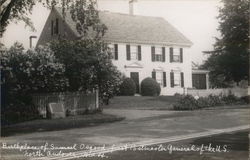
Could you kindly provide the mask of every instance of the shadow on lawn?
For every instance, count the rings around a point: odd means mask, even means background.
[[[104,114],[99,113],[97,114],[87,115],[83,115],[73,116],[61,119],[43,119],[24,122],[8,126],[2,127],[1,130],[1,136],[5,137],[18,134],[22,134],[36,132],[53,131],[77,128],[99,125],[103,123],[113,122],[120,121],[126,118],[122,117],[119,117],[114,115]]]

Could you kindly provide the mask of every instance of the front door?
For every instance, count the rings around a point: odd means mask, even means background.
[[[136,93],[139,93],[139,73],[137,72],[131,72],[130,74],[130,78],[134,80],[136,87]]]

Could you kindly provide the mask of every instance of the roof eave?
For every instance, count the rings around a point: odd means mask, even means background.
[[[157,45],[172,46],[177,46],[190,47],[194,44],[192,43],[183,43],[167,42],[161,42],[145,41],[131,40],[127,41],[121,40],[116,40],[108,39],[104,38],[105,41],[109,43],[129,43],[144,44]]]

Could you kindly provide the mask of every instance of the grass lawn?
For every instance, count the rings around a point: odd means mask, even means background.
[[[178,98],[174,96],[158,96],[154,97],[142,96],[117,96],[110,100],[110,104],[106,106],[103,106],[105,110],[105,108],[127,109],[143,109],[162,110],[167,110],[172,109],[172,106],[171,106],[174,102],[178,101]]]
[[[113,115],[98,113],[94,114],[82,115],[75,116],[72,116],[60,119],[43,119],[24,122],[4,127],[1,128],[1,136],[8,136],[16,134],[24,133],[47,131],[63,130],[65,129],[78,128],[90,126],[98,125],[102,123],[112,122],[119,121],[124,119],[124,117],[120,117]]]

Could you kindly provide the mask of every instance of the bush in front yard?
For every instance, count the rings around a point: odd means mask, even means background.
[[[161,91],[160,85],[152,78],[148,78],[150,77],[146,78],[141,82],[141,95],[144,96],[159,96]]]
[[[130,78],[125,78],[120,86],[120,95],[127,96],[133,96],[135,94],[136,90],[136,86],[134,81]]]
[[[245,96],[240,98],[243,103],[245,104],[249,104],[250,102],[250,96]]]
[[[227,105],[239,105],[248,104],[249,102],[249,97],[239,98],[232,94],[230,94],[226,96],[222,96],[210,95],[207,97],[200,97],[197,99],[190,95],[182,96],[180,96],[180,100],[173,105],[173,109],[176,110],[191,110],[203,108],[218,106]]]
[[[198,104],[199,108],[204,108],[213,106],[209,103],[208,97],[199,97],[197,100],[197,106]]]
[[[199,106],[196,99],[192,96],[191,95],[187,95],[182,97],[181,98],[178,102],[177,101],[174,105],[173,103],[173,109],[176,110],[191,110],[198,109],[199,107]]]
[[[211,106],[219,106],[223,105],[223,101],[222,103],[220,96],[213,95],[209,95],[207,98],[208,104]]]

